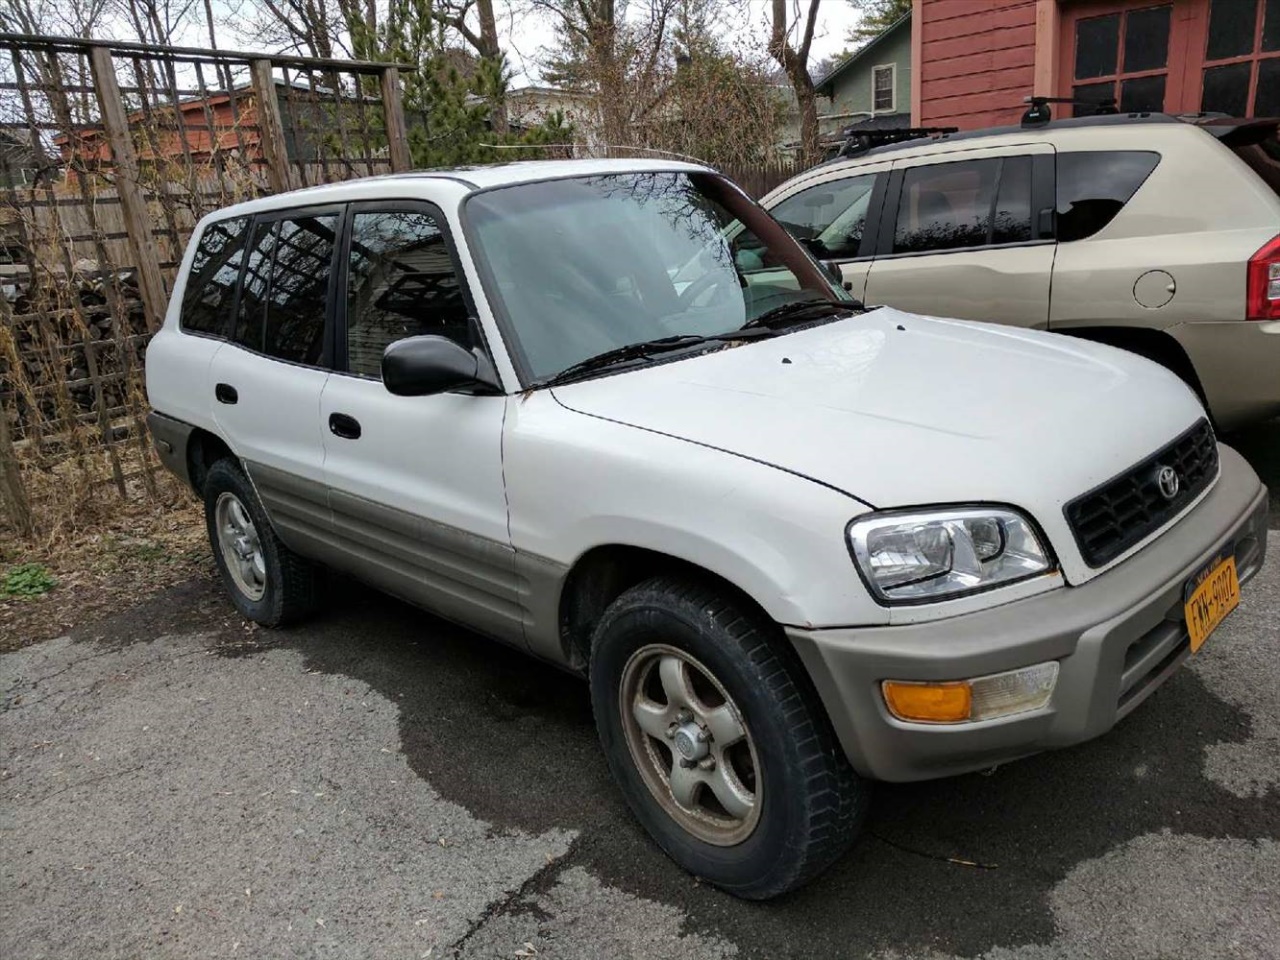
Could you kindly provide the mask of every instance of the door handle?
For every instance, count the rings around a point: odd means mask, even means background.
[[[225,383],[217,383],[215,386],[215,398],[222,403],[232,405],[238,403],[238,391],[232,386]]]
[[[331,413],[328,421],[331,432],[341,438],[354,440],[361,437],[361,427],[358,421],[348,415],[341,413]]]

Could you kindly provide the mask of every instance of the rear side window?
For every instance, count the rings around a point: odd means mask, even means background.
[[[1056,236],[1059,241],[1079,240],[1095,234],[1111,222],[1156,167],[1160,158],[1157,153],[1134,151],[1108,151],[1102,152],[1060,153],[1057,157],[1056,215]]]
[[[908,168],[904,174],[896,219],[893,253],[917,253],[986,246],[992,244],[1025,242],[1031,240],[1031,159],[1027,157],[1009,157],[956,162]]]
[[[258,352],[263,351],[263,320],[269,291],[272,256],[279,221],[259,221],[254,228],[252,240],[248,250],[242,283],[233,338],[236,343]]]
[[[208,224],[200,237],[187,280],[180,315],[180,327],[186,331],[225,336],[229,325],[235,290],[248,239],[249,218],[237,218]]]
[[[266,304],[263,352],[272,357],[300,364],[315,365],[320,362],[323,349],[327,296],[335,246],[336,214],[283,220],[279,222],[274,244],[269,293]]]
[[[382,353],[391,342],[408,337],[431,334],[447,337],[468,348],[476,345],[469,313],[444,235],[430,214],[415,211],[357,212],[352,221],[347,291],[347,347],[349,372],[380,378]]]
[[[816,185],[787,198],[769,211],[794,236],[806,245],[817,256],[824,259],[846,259],[858,257],[865,226],[867,213],[877,175],[869,174]]]

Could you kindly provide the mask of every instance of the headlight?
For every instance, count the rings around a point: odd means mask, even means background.
[[[868,515],[850,522],[847,533],[851,551],[866,582],[879,601],[886,603],[921,603],[950,599],[1022,580],[1053,569],[1053,562],[1030,521],[1012,509],[993,507],[942,507],[925,510]]]

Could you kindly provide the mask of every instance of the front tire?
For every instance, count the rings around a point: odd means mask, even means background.
[[[302,618],[314,610],[321,595],[322,568],[292,552],[276,535],[251,483],[237,464],[229,459],[221,459],[210,467],[203,485],[207,528],[211,547],[225,587],[238,611],[245,617],[267,627],[278,627]]]
[[[750,899],[768,899],[803,885],[832,863],[855,839],[867,807],[870,787],[851,770],[801,665],[773,623],[714,587],[659,577],[628,590],[609,608],[594,632],[590,670],[591,697],[599,734],[611,770],[634,814],[669,856],[686,869],[736,895]]]

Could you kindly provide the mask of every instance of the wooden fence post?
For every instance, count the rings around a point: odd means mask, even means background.
[[[34,533],[35,524],[10,436],[7,410],[0,409],[0,500],[20,535],[28,537]]]
[[[390,165],[393,172],[404,172],[412,169],[412,161],[409,149],[401,92],[399,72],[394,66],[382,69],[380,80],[381,84],[381,95],[386,133],[388,140]]]
[[[267,162],[268,178],[273,191],[279,193],[295,189],[300,185],[289,159],[286,138],[272,71],[272,62],[268,59],[255,59],[250,62],[251,82],[257,104],[256,115],[261,147]]]
[[[94,46],[90,52],[91,71],[104,129],[113,158],[117,192],[124,220],[128,243],[137,273],[149,331],[153,332],[161,327],[167,306],[168,297],[152,232],[151,217],[139,178],[139,165],[129,134],[128,123],[109,47]],[[110,265],[101,263],[101,269],[108,269]]]

